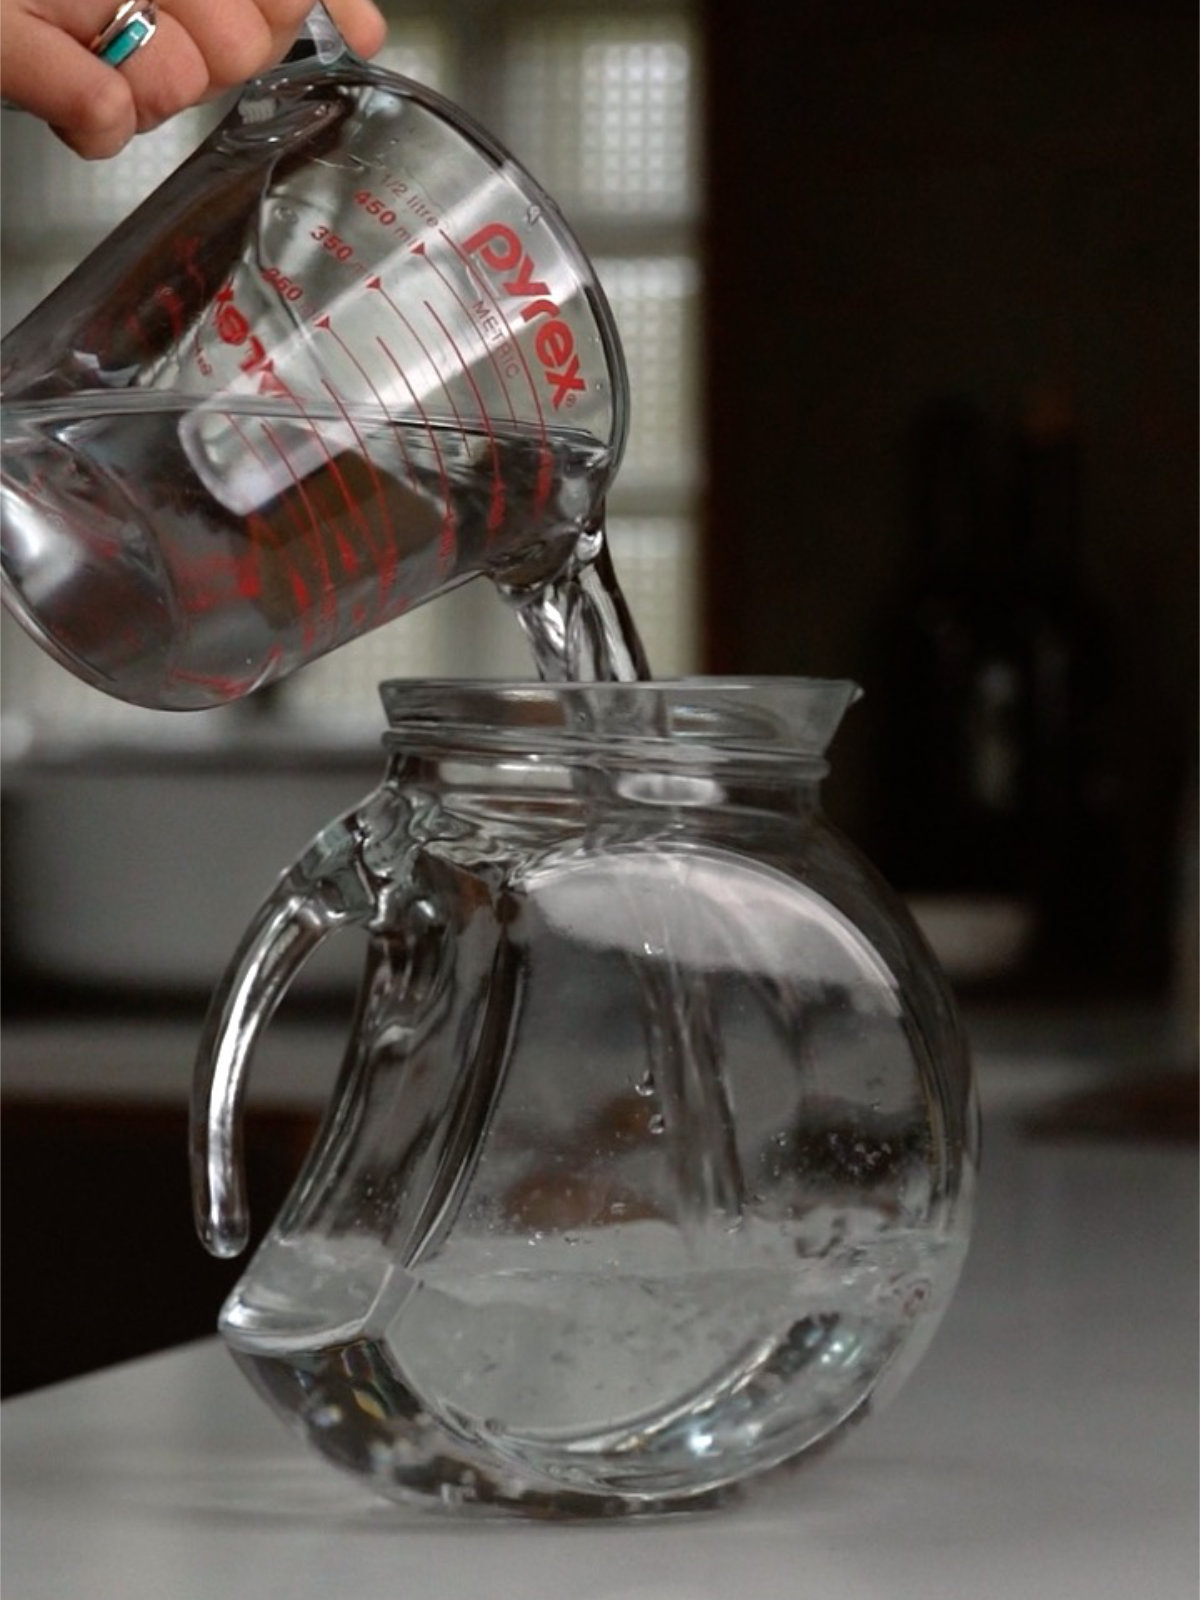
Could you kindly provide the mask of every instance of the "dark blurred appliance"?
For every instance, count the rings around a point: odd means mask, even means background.
[[[938,401],[917,422],[911,442],[909,563],[882,631],[877,673],[867,688],[884,702],[882,780],[879,793],[880,865],[913,904],[952,972],[964,979],[1002,979],[1054,984],[1108,972],[1117,956],[1121,893],[1116,830],[1118,791],[1106,719],[1112,680],[1109,637],[1081,573],[1082,457],[1070,407],[1049,388],[1031,395],[1011,438],[1000,438],[981,408],[963,398]]]

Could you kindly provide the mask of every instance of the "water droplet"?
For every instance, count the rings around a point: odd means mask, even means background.
[[[655,1089],[653,1075],[648,1072],[634,1085],[635,1093],[643,1097],[650,1097],[654,1095]]]
[[[540,221],[542,216],[542,208],[537,203],[531,203],[527,209],[526,214],[526,220],[528,224],[533,225]]]
[[[661,1113],[657,1113],[649,1119],[647,1126],[648,1132],[652,1135],[659,1135],[665,1132],[665,1119]]]

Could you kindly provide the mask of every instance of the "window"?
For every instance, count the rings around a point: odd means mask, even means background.
[[[699,34],[687,4],[519,4],[504,0],[441,0],[437,7],[390,5],[390,41],[379,61],[446,94],[493,131],[553,195],[591,256],[614,309],[631,374],[633,416],[626,456],[609,501],[609,529],[617,570],[659,675],[698,670],[697,511],[701,485],[698,225],[701,188],[698,150]],[[203,133],[213,114],[194,112],[139,140],[113,163],[82,164],[32,120],[8,116],[4,146],[4,322],[9,327],[182,158]],[[474,583],[306,667],[271,695],[269,714],[316,731],[322,723],[378,727],[375,685],[383,676],[526,676],[532,667],[515,621],[487,583]],[[5,622],[4,706],[50,734],[155,732],[169,717],[122,706],[80,686]],[[203,725],[246,713],[237,707],[181,720]],[[44,196],[56,195],[55,226],[46,232]]]

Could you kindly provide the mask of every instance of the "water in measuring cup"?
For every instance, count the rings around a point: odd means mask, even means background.
[[[552,678],[643,676],[646,663],[593,517],[609,454],[587,435],[404,425],[366,407],[351,415],[358,448],[343,448],[348,409],[305,405],[304,427],[333,441],[324,466],[291,480],[253,509],[236,510],[209,491],[187,441],[196,403],[149,391],[119,391],[107,395],[13,404],[7,408],[4,497],[8,575],[78,672],[129,701],[160,709],[191,709],[236,699],[481,571],[497,580],[525,622],[539,671]],[[298,424],[292,403],[257,398],[221,405],[222,427],[241,434],[246,452],[265,453]]]
[[[889,1367],[898,1379],[914,1364],[941,1313],[959,1245],[880,1224],[878,1212],[841,1211],[836,1244],[813,1256],[776,1223],[749,1219],[734,1237],[714,1230],[701,1249],[664,1223],[646,1220],[530,1239],[451,1238],[435,1260],[389,1277],[383,1247],[352,1239],[269,1241],[255,1277],[254,1300],[233,1296],[221,1325],[241,1364],[273,1405],[322,1453],[398,1499],[434,1494],[455,1504],[514,1498],[530,1509],[633,1511],[668,1495],[702,1496],[791,1458],[859,1416]],[[358,1282],[384,1284],[368,1316],[346,1317],[355,1260]],[[303,1305],[305,1327],[279,1327],[271,1308]],[[498,1490],[486,1464],[498,1454],[506,1461],[511,1485]]]

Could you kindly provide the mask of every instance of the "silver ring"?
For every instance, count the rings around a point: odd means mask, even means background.
[[[154,34],[157,26],[155,0],[124,0],[108,24],[98,33],[89,46],[92,53],[110,66],[119,67],[129,60]]]

